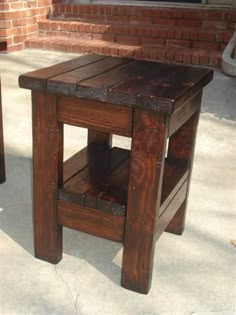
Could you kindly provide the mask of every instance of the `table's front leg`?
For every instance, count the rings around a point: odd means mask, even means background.
[[[131,155],[130,174],[128,192],[128,201],[126,223],[124,241],[124,247],[122,273],[122,284],[125,288],[142,293],[147,293],[150,287],[152,274],[153,260],[155,243],[154,238],[155,223],[160,204],[161,190],[164,166],[165,150],[167,135],[167,120],[166,116],[160,113],[143,111],[139,109],[135,111],[134,122],[134,127],[132,140]]]
[[[33,173],[34,217],[34,232],[35,256],[40,259],[53,263],[58,263],[62,257],[62,226],[57,224],[57,193],[58,185],[62,184],[63,152],[63,125],[57,122],[56,96],[39,92],[32,92],[33,149]]]

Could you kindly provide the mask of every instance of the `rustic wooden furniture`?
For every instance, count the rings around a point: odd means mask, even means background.
[[[2,106],[1,89],[1,77],[0,80],[0,183],[6,182],[5,181],[5,164],[4,149],[3,132],[2,112]]]
[[[39,258],[56,264],[62,259],[62,227],[65,226],[125,244],[124,245],[122,273],[122,285],[128,289],[147,294],[150,286],[155,242],[164,231],[181,234],[183,230],[192,167],[194,146],[201,102],[202,89],[212,78],[212,70],[184,66],[138,61],[130,59],[88,55],[47,68],[22,75],[19,79],[20,87],[32,89],[33,125],[34,214],[35,255]],[[88,128],[88,146],[73,156],[63,164],[63,123]],[[112,146],[112,133],[132,138],[131,151]]]

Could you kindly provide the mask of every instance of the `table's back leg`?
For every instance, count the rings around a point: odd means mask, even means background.
[[[0,81],[0,183],[2,183],[4,182],[6,178],[5,177],[5,164],[4,147],[3,131],[2,114],[2,107],[1,90],[1,78]]]
[[[139,109],[135,111],[134,122],[134,127],[131,150],[130,173],[128,192],[128,202],[125,231],[122,273],[122,284],[125,288],[142,293],[148,293],[151,284],[153,260],[155,243],[154,238],[155,223],[160,204],[161,189],[164,165],[165,147],[167,138],[166,117],[162,114],[146,112]]]
[[[165,231],[175,234],[180,235],[182,234],[184,230],[186,213],[187,203],[190,185],[192,168],[193,164],[194,150],[196,138],[197,129],[199,118],[200,107],[201,101],[201,94],[196,96],[196,100],[199,102],[199,110],[192,115],[189,120],[169,138],[168,156],[167,158],[178,163],[187,163],[189,170],[188,186],[185,200],[176,213],[167,227]]]
[[[88,132],[88,145],[92,145],[91,144],[98,150],[101,150],[109,148],[112,146],[112,134],[107,133],[99,131],[89,129]]]
[[[53,263],[58,263],[62,257],[62,226],[57,224],[57,187],[62,183],[63,151],[63,125],[57,122],[56,96],[39,92],[32,92],[33,136],[33,175],[34,197],[34,230],[35,256],[43,260]]]

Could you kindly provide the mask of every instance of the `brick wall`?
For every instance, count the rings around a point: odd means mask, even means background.
[[[37,33],[37,22],[38,22],[46,18],[51,13],[53,0],[1,0],[0,7],[0,50],[6,50],[10,52],[24,48],[24,42],[28,37],[33,35]]]

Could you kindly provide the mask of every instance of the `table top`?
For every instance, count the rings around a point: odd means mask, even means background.
[[[55,93],[74,96],[80,98],[85,98],[113,104],[123,105],[133,107],[140,107],[149,110],[160,111],[171,113],[186,100],[196,94],[207,84],[212,80],[213,74],[212,70],[205,68],[194,67],[172,64],[138,60],[126,58],[110,57],[99,55],[86,55],[52,66],[21,75],[19,79],[19,85],[23,88],[51,93]]]

